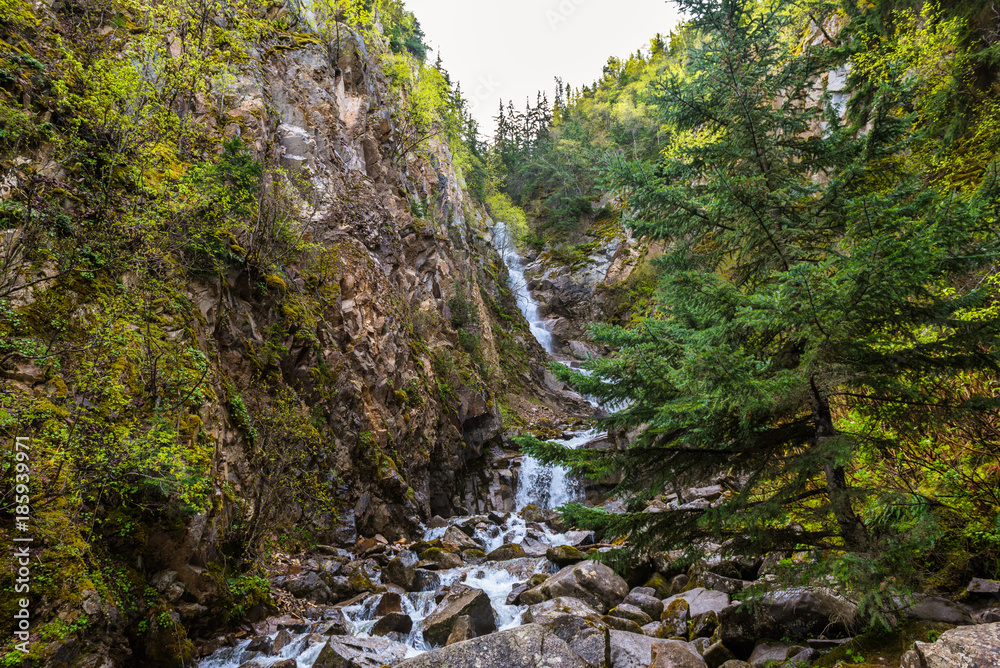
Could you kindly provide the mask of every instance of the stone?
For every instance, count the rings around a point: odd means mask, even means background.
[[[608,614],[614,617],[630,620],[641,626],[652,622],[652,617],[636,606],[624,602],[611,610]]]
[[[973,578],[967,587],[967,592],[971,594],[993,596],[1000,597],[1000,581],[996,581],[977,578]]]
[[[445,548],[454,551],[461,551],[467,549],[481,549],[481,545],[467,535],[461,530],[454,526],[450,526],[445,532],[441,539]]]
[[[719,625],[717,612],[710,611],[697,616],[693,619],[690,625],[690,634],[691,638],[705,638],[712,637]]]
[[[608,615],[603,615],[600,620],[603,625],[619,631],[643,635],[645,634],[641,626],[634,621],[619,617]]]
[[[452,630],[457,619],[462,616],[470,616],[473,630],[477,636],[493,633],[496,629],[496,618],[488,596],[484,591],[464,585],[460,584],[454,586],[434,610],[422,621],[422,629],[425,640],[433,646],[439,646],[445,643]]]
[[[652,589],[655,597],[662,600],[670,596],[674,591],[670,582],[667,578],[660,573],[654,573],[644,585],[643,588]]]
[[[333,593],[330,586],[325,583],[316,572],[309,571],[296,576],[286,579],[282,584],[285,589],[295,597],[312,601],[318,603],[325,603],[329,601],[333,598]]]
[[[671,645],[675,644],[687,649],[687,644],[676,641],[651,638],[641,634],[630,633],[617,630],[609,631],[611,662],[612,668],[648,668],[653,660],[653,647],[659,645]],[[704,668],[704,663],[696,664],[700,668]],[[693,651],[689,650],[693,656],[697,657]]]
[[[383,580],[401,587],[407,591],[414,591],[414,582],[416,566],[419,560],[416,554],[409,550],[404,550],[396,557],[389,562],[383,570]]]
[[[709,668],[719,668],[727,663],[735,660],[736,658],[728,648],[721,642],[715,642],[706,649],[702,656],[708,667]]]
[[[902,657],[901,668],[997,668],[1000,652],[1000,623],[955,628],[945,632],[933,643],[916,642],[913,648]]]
[[[382,638],[359,638],[347,636],[331,638],[320,652],[314,663],[312,668],[379,668],[384,665],[394,663],[403,659],[408,649],[406,645]]]
[[[437,572],[425,569],[415,569],[414,574],[413,588],[410,591],[420,592],[425,591],[432,591],[437,589],[441,581],[441,577]]]
[[[546,550],[546,558],[561,567],[577,563],[585,559],[587,556],[575,547],[566,545],[565,546],[551,547]]]
[[[968,609],[960,604],[945,598],[933,596],[914,596],[910,606],[903,609],[902,613],[905,618],[945,623],[958,626],[975,624],[976,623]]]
[[[719,613],[721,640],[737,654],[749,655],[759,638],[787,638],[794,641],[822,635],[829,636],[847,636],[856,624],[858,607],[830,590],[823,588],[809,588],[801,587],[772,592],[758,599],[754,613],[734,603]]]
[[[730,598],[725,592],[709,590],[704,588],[695,588],[663,600],[666,608],[673,600],[682,599],[688,602],[690,618],[694,618],[710,611],[720,612],[730,604]]]
[[[627,583],[610,568],[597,562],[588,561],[565,567],[539,585],[521,594],[520,601],[528,605],[563,596],[580,599],[601,613],[605,613],[623,600],[629,591]]]
[[[690,618],[689,605],[687,600],[680,598],[676,598],[666,605],[660,617],[662,625],[662,633],[667,637],[687,636],[688,626],[687,622]]]
[[[672,592],[680,592],[687,586],[690,581],[689,575],[684,574],[680,574],[671,579],[671,586]]]
[[[505,601],[506,605],[518,605],[520,596],[524,592],[530,588],[527,583],[514,584],[510,593]]]
[[[654,644],[651,649],[651,659],[650,668],[707,668],[706,662],[694,651],[684,643],[669,640],[662,643]]]
[[[535,623],[450,645],[395,664],[393,668],[440,668],[446,666],[450,668],[588,668],[588,664],[549,628]]]
[[[809,649],[800,645],[791,645],[787,643],[766,641],[757,644],[751,654],[748,662],[752,668],[764,668],[768,662],[772,662],[771,665],[782,663],[803,651]]]
[[[523,558],[528,556],[524,548],[520,545],[507,543],[486,554],[486,561],[506,561]]]
[[[291,644],[294,640],[294,636],[287,630],[279,630],[272,644],[272,649],[275,654],[280,653],[282,649]]]
[[[737,659],[733,659],[725,662],[718,668],[750,668],[750,664],[743,661]]]
[[[440,548],[429,548],[420,554],[420,562],[418,562],[418,567],[425,567],[429,564],[434,564],[443,570],[447,570],[461,567],[463,564],[462,559],[457,555]]]
[[[581,600],[568,597],[559,597],[532,605],[524,612],[523,621],[527,623],[544,623],[553,618],[568,615],[592,622],[599,622],[601,618],[600,614]]]
[[[472,638],[475,636],[471,619],[468,615],[464,615],[457,618],[447,639],[445,645],[449,646],[459,642],[463,642]]]
[[[391,613],[398,613],[402,612],[402,597],[397,593],[390,592],[381,595],[375,610],[375,616],[381,617]]]
[[[664,605],[661,600],[650,594],[637,588],[632,590],[624,600],[622,604],[628,604],[636,607],[640,609],[652,619],[658,620],[663,611]],[[654,590],[650,589],[648,591],[652,592]]]
[[[702,581],[707,589],[719,591],[731,595],[738,593],[744,589],[748,584],[742,580],[727,577],[711,572],[707,572],[702,575]]]
[[[273,640],[266,636],[254,638],[247,646],[246,651],[258,653],[266,655],[272,655],[276,653],[273,646]]]
[[[372,628],[370,632],[372,636],[385,636],[391,633],[398,633],[404,635],[409,634],[413,627],[413,620],[406,614],[399,612],[391,612],[379,619]]]

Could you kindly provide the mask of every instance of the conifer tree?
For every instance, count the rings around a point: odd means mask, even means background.
[[[870,484],[863,473],[872,460],[894,457],[904,433],[919,433],[931,440],[939,430],[997,415],[998,399],[989,390],[959,389],[961,374],[980,373],[996,378],[1000,322],[990,305],[997,297],[994,282],[983,280],[998,258],[996,165],[974,196],[941,191],[903,159],[918,137],[908,113],[904,76],[877,91],[864,127],[845,124],[819,82],[831,66],[821,46],[797,52],[783,42],[782,3],[747,0],[681,0],[699,32],[682,71],[661,83],[657,104],[663,123],[674,131],[671,147],[654,163],[613,159],[608,176],[627,202],[635,233],[664,243],[662,296],[657,315],[628,330],[604,324],[593,331],[595,338],[618,349],[616,355],[589,363],[590,376],[559,369],[580,391],[624,408],[600,422],[603,429],[639,431],[628,449],[594,454],[526,439],[527,449],[545,460],[564,462],[592,475],[622,470],[631,511],[617,516],[577,506],[566,509],[574,519],[618,535],[630,534],[631,558],[647,550],[691,547],[710,539],[735,556],[810,548],[832,560],[863,559],[874,582],[897,573],[912,548],[939,509],[918,491]],[[731,495],[713,508],[694,504],[659,513],[642,512],[649,498],[721,474],[729,474]],[[980,445],[996,459],[1000,449],[988,434]],[[883,522],[887,507],[902,522]]]

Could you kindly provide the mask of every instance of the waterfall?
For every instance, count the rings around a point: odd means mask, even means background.
[[[551,509],[555,509],[567,503],[578,500],[582,493],[579,483],[572,478],[564,467],[543,464],[529,455],[524,455],[522,462],[515,502],[518,511],[530,504]],[[494,245],[508,269],[508,284],[516,298],[518,306],[529,325],[531,332],[549,355],[555,354],[554,339],[539,315],[538,305],[528,289],[523,260],[517,252],[512,234],[508,226],[500,221],[494,224]],[[575,435],[563,445],[572,448],[577,447],[600,435],[592,431],[587,431]]]

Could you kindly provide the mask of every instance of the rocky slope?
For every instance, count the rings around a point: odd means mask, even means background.
[[[468,194],[443,136],[416,142],[406,92],[393,89],[382,70],[388,47],[376,28],[364,37],[345,23],[320,33],[308,27],[282,32],[296,6],[276,5],[259,18],[274,29],[234,63],[223,90],[200,90],[167,110],[191,123],[206,157],[234,169],[252,159],[265,166],[274,217],[286,216],[287,243],[279,260],[264,264],[255,254],[268,222],[263,202],[245,236],[222,235],[220,258],[209,271],[190,269],[184,252],[202,234],[189,225],[173,249],[152,233],[139,238],[138,213],[168,208],[141,190],[109,180],[100,183],[134,213],[94,211],[91,178],[65,156],[73,115],[50,82],[67,78],[67,59],[101,48],[122,48],[138,33],[128,14],[85,13],[62,5],[39,9],[22,24],[5,24],[5,99],[18,93],[33,122],[55,122],[48,140],[4,146],[4,212],[42,204],[66,218],[65,247],[87,244],[115,259],[100,267],[60,264],[59,246],[40,254],[24,243],[34,231],[21,218],[4,214],[2,391],[4,437],[27,436],[36,442],[33,487],[36,502],[31,654],[25,658],[13,651],[10,567],[4,574],[4,654],[26,665],[185,665],[193,654],[190,638],[264,609],[266,589],[250,568],[274,542],[353,544],[359,533],[395,541],[434,515],[511,508],[511,479],[495,473],[492,459],[502,456],[503,405],[521,424],[579,409],[543,388],[542,355],[505,285],[504,267],[490,245],[489,219]],[[167,35],[169,49],[156,51],[166,64],[187,58],[186,44]],[[174,214],[176,220],[210,219],[211,208]],[[3,540],[14,536],[12,508],[4,506]],[[109,237],[87,236],[90,219]],[[247,154],[220,147],[236,138]],[[537,412],[520,418],[528,396]],[[35,62],[50,80],[30,74]],[[156,466],[135,470],[150,457]],[[227,28],[223,15],[208,18]]]

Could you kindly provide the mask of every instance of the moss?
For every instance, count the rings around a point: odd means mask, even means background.
[[[933,642],[941,633],[954,627],[953,625],[924,621],[907,621],[891,631],[881,630],[867,633],[859,636],[821,658],[812,665],[821,668],[833,668],[840,662],[860,668],[870,668],[890,666],[899,666],[902,655],[909,651],[916,641]]]

